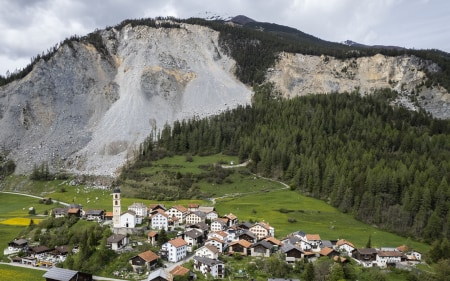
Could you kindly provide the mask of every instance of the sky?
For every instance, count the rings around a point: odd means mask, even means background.
[[[240,0],[76,0],[0,0],[0,75],[5,75],[7,71],[13,72],[21,69],[31,62],[31,58],[48,50],[56,44],[73,35],[83,36],[95,30],[115,25],[126,19],[131,19],[164,16],[173,16],[178,18],[203,17],[214,15],[229,17],[244,15],[260,22],[269,22],[289,26],[328,41],[341,42],[348,39],[360,43],[370,45],[390,45],[418,49],[439,49],[450,53],[450,0]]]

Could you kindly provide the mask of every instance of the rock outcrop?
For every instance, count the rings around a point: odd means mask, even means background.
[[[282,95],[287,98],[309,94],[339,92],[352,92],[356,90],[363,94],[371,94],[377,89],[389,88],[398,92],[400,97],[395,102],[415,111],[419,105],[437,118],[450,118],[450,109],[448,105],[450,98],[448,91],[441,87],[426,87],[427,76],[425,71],[432,73],[440,70],[434,63],[411,56],[389,57],[382,55],[341,60],[326,56],[313,56],[297,54],[282,53],[275,67],[267,72],[267,81],[273,82]]]

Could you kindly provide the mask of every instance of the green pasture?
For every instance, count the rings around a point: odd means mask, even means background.
[[[211,164],[224,163],[224,165],[228,165],[232,162],[238,165],[238,158],[234,156],[230,156],[221,154],[214,154],[216,155],[204,156],[192,156],[192,161],[186,161],[186,156],[178,156],[167,157],[153,162],[151,167],[142,168],[140,171],[144,173],[153,174],[160,171],[170,171],[183,173],[187,173],[198,174],[204,171],[203,169],[199,168],[199,166]]]
[[[42,277],[45,273],[45,271],[41,270],[13,266],[0,264],[0,272],[1,280],[4,281],[14,281],[18,280],[23,281],[30,281],[42,280],[46,279]]]
[[[348,214],[344,214],[322,201],[301,195],[297,192],[287,189],[268,192],[262,192],[255,194],[243,195],[218,199],[215,207],[220,214],[231,213],[236,214],[241,221],[265,221],[275,228],[275,236],[281,238],[290,233],[300,230],[310,234],[320,234],[321,238],[326,240],[341,239],[345,239],[353,243],[357,247],[364,247],[370,235],[373,247],[396,247],[405,244],[408,239],[388,232],[383,231],[358,221]],[[425,252],[429,249],[428,245],[422,243],[407,241],[418,251]]]

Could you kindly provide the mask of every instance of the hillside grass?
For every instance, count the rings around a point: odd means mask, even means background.
[[[42,280],[45,278],[41,277],[46,273],[44,272],[46,271],[29,268],[19,267],[1,264],[0,263],[1,280],[4,281],[14,281],[18,280],[23,281],[31,281]]]

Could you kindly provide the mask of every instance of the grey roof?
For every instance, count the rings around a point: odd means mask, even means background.
[[[24,239],[15,239],[11,242],[9,243],[13,243],[19,246],[28,244],[28,241]]]
[[[209,228],[208,224],[207,224],[204,222],[198,222],[200,223],[193,224],[187,227],[190,228],[195,228],[204,230],[208,230]]]
[[[115,243],[119,242],[125,238],[127,236],[120,234],[115,234],[107,238],[107,242],[110,243]]]
[[[207,215],[203,212],[199,211],[195,211],[195,212],[190,213],[193,214],[194,214],[200,217],[201,218],[205,218],[206,216]]]
[[[45,278],[62,281],[70,281],[74,276],[78,274],[78,271],[77,271],[66,269],[55,267],[53,267],[47,271],[43,276]]]
[[[268,281],[300,281],[300,279],[287,279],[279,278],[275,278],[271,279],[273,278],[268,278]]]
[[[267,249],[272,249],[273,245],[270,242],[263,240],[260,241],[252,245],[252,247],[256,247],[256,246],[260,245]]]
[[[205,213],[209,213],[215,211],[215,208],[214,207],[204,206],[199,206],[198,210]]]
[[[243,231],[242,229],[242,233],[238,235],[240,236],[245,234],[251,237],[252,238],[257,239],[257,235],[252,232],[252,231],[244,229]]]
[[[55,214],[67,214],[68,208],[55,208],[51,211]]]
[[[282,253],[286,253],[294,249],[299,250],[297,251],[303,252],[300,248],[294,245],[290,244],[286,244],[281,247],[281,251]]]
[[[185,232],[185,235],[190,237],[194,239],[202,236],[203,234],[203,232],[197,229],[190,229],[190,230]]]
[[[147,281],[150,281],[155,279],[159,277],[166,279],[164,280],[169,280],[169,278],[168,273],[164,270],[160,268],[161,269],[159,269],[155,271],[151,272],[147,279]]]
[[[299,237],[295,236],[289,236],[287,240],[288,243],[291,244],[295,245],[296,244],[302,240]]]
[[[88,210],[87,212],[86,210],[86,215],[100,216],[101,215],[104,213],[104,210]]]
[[[322,240],[321,243],[321,248],[327,247],[329,248],[333,248],[336,243],[333,244],[332,241],[328,240]]]
[[[119,187],[116,187],[113,191],[113,193],[120,193],[121,192]]]
[[[248,222],[241,222],[243,223],[239,224],[239,227],[243,228],[241,227],[243,227],[247,229],[248,229],[254,225]]]
[[[195,256],[194,255],[194,260],[196,260],[200,262],[209,266],[213,266],[218,264],[222,264],[224,263],[218,260],[205,257]]]

